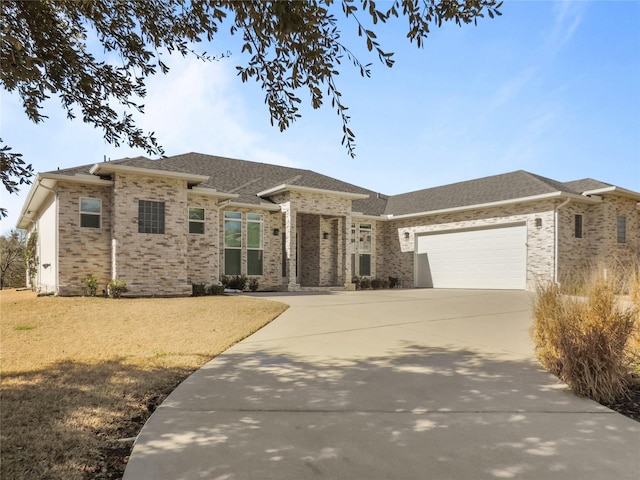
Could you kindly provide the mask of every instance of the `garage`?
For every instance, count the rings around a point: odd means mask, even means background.
[[[419,287],[436,288],[505,289],[525,289],[527,265],[526,260],[527,249],[526,245],[527,233],[525,224],[510,224],[485,228],[453,230],[417,234],[416,241],[415,285]]]

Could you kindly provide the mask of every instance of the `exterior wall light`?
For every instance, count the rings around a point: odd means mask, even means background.
[[[279,228],[274,228],[273,230],[273,234],[274,236],[278,236],[280,235],[280,231]]]
[[[405,239],[407,239],[407,241],[410,237],[410,233],[407,231],[403,233],[405,234],[404,235]]]
[[[541,228],[542,226],[542,219],[540,218],[535,218],[535,224],[537,228]]]
[[[323,239],[327,240],[329,237],[329,233],[327,232],[323,232]]]

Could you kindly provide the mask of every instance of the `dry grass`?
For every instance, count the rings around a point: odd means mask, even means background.
[[[125,299],[36,297],[32,292],[5,291],[0,294],[1,321],[0,326],[1,403],[1,457],[0,477],[15,479],[81,479],[110,478],[123,470],[125,457],[132,444],[121,439],[134,436],[149,414],[149,409],[190,373],[233,344],[265,325],[287,308],[282,304],[253,298],[224,296],[171,299]]]
[[[567,384],[578,394],[583,395],[605,404],[611,404],[627,396],[636,385],[640,354],[640,310],[638,277],[627,272],[619,275],[609,274],[607,278],[595,274],[582,284],[579,296],[565,296],[556,285],[548,284],[539,287],[534,304],[534,322],[531,332],[536,348],[536,354],[543,365]],[[620,297],[621,293],[629,295],[633,301]]]

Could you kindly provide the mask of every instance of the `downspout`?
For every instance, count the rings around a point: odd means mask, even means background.
[[[571,198],[567,198],[564,202],[554,208],[554,250],[555,248],[554,257],[554,282],[557,286],[559,284],[558,279],[558,271],[559,239],[559,209],[563,207],[568,204],[571,200]]]

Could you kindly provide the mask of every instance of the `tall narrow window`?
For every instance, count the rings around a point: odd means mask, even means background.
[[[356,227],[354,223],[352,223],[351,228],[351,238],[350,242],[351,260],[351,272],[352,276],[357,276],[355,260],[356,250],[356,245],[355,241],[356,237]]]
[[[359,276],[371,276],[371,262],[372,240],[372,228],[371,224],[359,224]]]
[[[624,216],[618,216],[617,219],[617,242],[620,243],[626,243],[626,217]]]
[[[80,198],[80,227],[87,228],[101,228],[101,200],[93,198]]]
[[[205,234],[205,212],[204,208],[189,207],[188,211],[189,221],[189,234]]]
[[[241,275],[242,235],[242,214],[238,212],[224,212],[224,273],[227,275]]]
[[[263,275],[263,216],[259,214],[255,214],[247,213],[247,275]]]
[[[165,234],[165,203],[155,201],[139,200],[138,223],[138,233]]]
[[[579,214],[575,214],[574,217],[574,234],[575,238],[583,238],[583,215]]]

